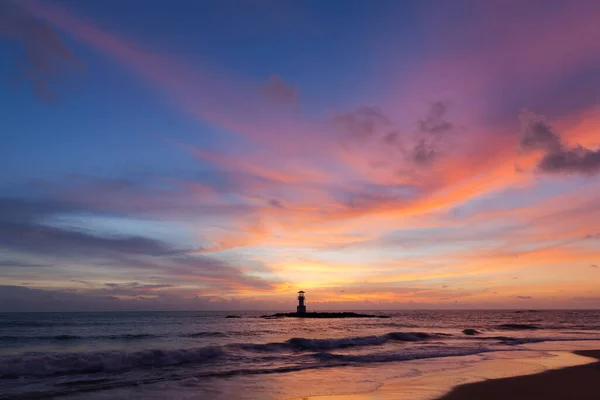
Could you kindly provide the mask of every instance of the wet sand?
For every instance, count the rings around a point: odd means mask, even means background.
[[[473,399],[502,400],[508,399],[515,400],[530,400],[534,399],[555,400],[571,399],[576,400],[600,400],[600,361],[595,363],[547,371],[538,374],[499,379],[495,379],[463,385],[455,388],[449,393],[441,397],[440,400],[469,400]],[[600,350],[577,351],[578,355],[600,359]]]
[[[600,400],[600,350],[580,350],[576,351],[551,351],[542,359],[534,354],[522,354],[522,358],[515,358],[516,353],[495,353],[494,359],[477,363],[470,366],[412,378],[386,381],[380,388],[368,393],[363,393],[302,397],[303,400],[449,400],[535,400],[539,399],[548,400]]]

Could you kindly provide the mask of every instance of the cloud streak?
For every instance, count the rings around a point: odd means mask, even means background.
[[[198,248],[181,248],[160,240],[146,237],[120,234],[109,236],[99,234],[92,229],[85,230],[75,227],[68,229],[63,227],[49,225],[43,221],[52,221],[51,217],[68,214],[74,210],[81,211],[83,206],[70,208],[71,205],[53,201],[11,199],[0,199],[3,206],[0,216],[0,250],[11,257],[0,261],[0,265],[19,269],[37,267],[52,267],[59,264],[101,266],[105,269],[118,269],[132,271],[145,271],[166,280],[182,278],[197,285],[217,291],[232,292],[249,289],[264,290],[271,287],[272,283],[261,278],[247,274],[223,261],[193,254],[198,252]],[[47,260],[53,260],[52,264],[42,264],[28,261],[31,257]],[[135,284],[135,290],[158,288],[160,286],[142,286]],[[161,283],[162,287],[171,287],[171,284]],[[94,213],[93,209],[87,208],[87,213]]]
[[[58,80],[63,76],[75,70],[81,70],[83,65],[55,31],[52,27],[30,14],[21,2],[9,0],[0,3],[0,35],[9,39],[23,48],[22,57],[15,60],[15,74],[7,78],[10,82],[15,83],[24,79],[30,83],[35,94],[44,101],[56,101],[56,95],[53,88]]]
[[[21,202],[17,199],[0,199],[4,216],[11,218],[0,219],[0,247],[7,250],[31,254],[62,256],[67,255],[71,257],[98,256],[114,254],[134,254],[153,256],[164,256],[188,252],[191,250],[171,248],[168,244],[138,236],[112,237],[103,237],[81,231],[68,230],[46,225],[40,222],[45,217],[51,216],[50,210],[56,211],[67,208],[53,202],[46,203],[25,200]],[[21,222],[15,221],[16,215]]]

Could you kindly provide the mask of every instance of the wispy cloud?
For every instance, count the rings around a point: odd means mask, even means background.
[[[6,78],[11,83],[17,83],[22,80],[28,81],[39,98],[46,101],[51,101],[57,99],[53,87],[61,77],[75,70],[80,70],[83,64],[75,55],[51,26],[32,15],[20,1],[7,0],[0,3],[0,35],[5,37],[23,47],[22,57],[14,62],[15,72]]]
[[[3,207],[3,214],[12,217],[8,219],[0,219],[0,246],[5,249],[29,254],[52,255],[75,257],[90,256],[100,256],[112,254],[137,254],[153,256],[170,255],[187,252],[191,250],[173,248],[167,244],[151,239],[133,236],[117,237],[104,237],[81,231],[71,230],[45,225],[42,218],[52,216],[51,212],[45,215],[44,211],[65,209],[56,203],[33,202],[26,200],[20,203],[18,199],[0,199],[0,203]],[[21,213],[18,222],[13,218]],[[28,210],[29,214],[24,214],[23,210]]]
[[[85,206],[73,207],[66,203],[38,200],[21,200],[14,198],[0,200],[3,207],[0,216],[0,249],[12,258],[3,259],[0,263],[4,266],[16,268],[51,266],[59,264],[97,266],[101,265],[105,269],[113,269],[146,271],[169,280],[187,277],[188,281],[206,288],[228,291],[244,290],[251,288],[261,290],[270,288],[272,283],[256,276],[246,275],[239,267],[231,266],[226,262],[204,256],[195,255],[200,248],[181,248],[167,242],[147,237],[118,234],[109,236],[96,232],[92,229],[83,230],[79,227],[67,228],[48,224],[52,217],[82,210]],[[28,261],[32,257],[53,261],[47,265]],[[95,213],[94,209],[87,205],[86,211],[89,215]],[[70,279],[78,283],[84,281]],[[144,288],[136,285],[136,290]]]
[[[296,103],[299,99],[299,89],[295,86],[288,83],[279,75],[275,74],[270,76],[263,88],[263,92],[266,98],[272,101],[280,103]]]

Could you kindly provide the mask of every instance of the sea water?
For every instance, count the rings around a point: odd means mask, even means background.
[[[0,399],[17,398],[62,398],[111,399],[138,396],[142,398],[212,399],[271,399],[376,390],[386,379],[412,376],[478,362],[496,354],[516,354],[530,352],[532,343],[545,343],[544,350],[564,349],[564,344],[600,341],[600,311],[371,311],[387,318],[307,319],[286,318],[270,319],[260,318],[265,312],[111,312],[71,313],[0,313]],[[464,329],[476,329],[475,335],[464,334]],[[240,318],[226,318],[232,314]]]

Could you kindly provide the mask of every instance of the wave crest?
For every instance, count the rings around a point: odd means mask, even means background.
[[[387,334],[378,336],[364,336],[340,338],[312,339],[314,338],[292,338],[284,342],[277,343],[257,344],[240,344],[234,345],[247,351],[268,352],[282,350],[311,351],[317,351],[332,350],[352,347],[373,346],[382,345],[391,341],[411,342],[418,341],[422,341],[445,336],[452,336],[447,334],[433,334],[422,332],[392,332]]]
[[[183,337],[195,338],[204,337],[224,337],[228,336],[227,334],[220,332],[217,331],[213,332],[197,332],[181,335]]]
[[[173,366],[184,364],[201,362],[218,357],[223,353],[219,347],[204,347],[193,349],[172,349],[166,350],[156,349],[131,352],[112,351],[102,352],[55,354],[36,355],[17,357],[0,357],[0,378],[15,378],[23,376],[34,376],[39,377],[44,376],[83,373],[112,372],[121,372],[139,368]]]
[[[539,327],[531,324],[513,323],[509,323],[505,324],[502,324],[497,326],[498,329],[507,330],[536,330],[541,328]]]
[[[5,341],[59,341],[82,340],[131,340],[155,338],[161,336],[150,334],[130,334],[108,335],[86,336],[72,335],[64,334],[62,335],[38,336],[0,336],[0,342]]]

